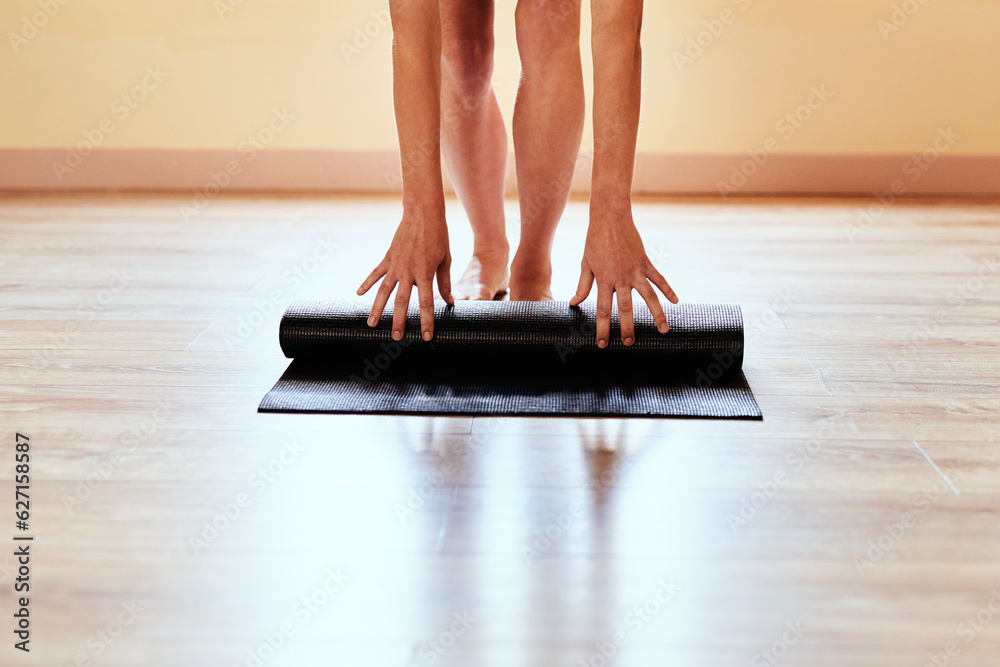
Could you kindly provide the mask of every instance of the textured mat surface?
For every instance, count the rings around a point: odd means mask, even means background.
[[[612,343],[604,350],[596,348],[594,304],[571,307],[565,302],[459,302],[453,307],[436,303],[434,340],[421,341],[417,305],[408,310],[406,334],[401,342],[391,341],[391,307],[375,329],[365,324],[371,305],[359,301],[293,302],[282,318],[279,337],[282,350],[293,362],[260,404],[260,412],[298,412],[414,414],[685,417],[761,419],[761,413],[742,372],[743,348],[742,316],[738,306],[685,304],[665,307],[671,328],[667,335],[659,334],[645,305],[637,302],[635,315],[636,343],[629,348],[621,344],[616,311],[612,321]]]

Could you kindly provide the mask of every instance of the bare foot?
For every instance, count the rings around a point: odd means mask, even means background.
[[[473,257],[465,271],[455,284],[452,291],[455,299],[464,300],[493,300],[507,291],[510,275],[507,265],[508,256],[507,251],[474,251]]]
[[[511,267],[510,290],[510,301],[554,301],[551,289],[551,264],[547,262],[522,261],[516,255]]]

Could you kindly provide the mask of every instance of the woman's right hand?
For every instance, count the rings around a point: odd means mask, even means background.
[[[436,276],[441,296],[450,305],[455,304],[451,292],[450,270],[451,260],[447,227],[443,205],[432,208],[428,211],[412,212],[406,211],[384,258],[357,290],[359,295],[367,293],[374,284],[382,279],[367,324],[373,328],[380,320],[386,303],[395,288],[396,294],[393,313],[392,338],[399,341],[403,336],[410,297],[414,285],[418,291],[422,336],[424,340],[432,340],[434,325],[434,308],[433,281]]]

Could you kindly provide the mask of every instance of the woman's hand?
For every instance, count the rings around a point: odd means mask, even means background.
[[[634,344],[634,324],[631,292],[634,288],[645,301],[654,318],[660,333],[667,333],[669,326],[657,295],[650,283],[658,288],[671,303],[678,303],[678,298],[665,279],[653,265],[646,255],[642,241],[633,221],[630,206],[613,210],[599,210],[592,207],[578,290],[569,305],[576,306],[587,298],[595,281],[597,285],[597,345],[603,349],[609,344],[613,294],[617,292],[620,326],[623,343],[627,346]]]
[[[378,324],[390,295],[396,289],[393,317],[392,338],[399,341],[403,336],[411,291],[416,285],[419,301],[422,336],[424,340],[432,340],[434,325],[434,300],[432,284],[436,275],[441,296],[450,305],[455,304],[451,293],[450,274],[451,259],[443,205],[428,212],[410,213],[405,211],[390,247],[383,259],[358,289],[358,295],[364,294],[382,278],[368,322],[372,328]]]

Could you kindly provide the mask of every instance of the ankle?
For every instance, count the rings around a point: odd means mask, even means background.
[[[546,282],[550,281],[552,273],[552,269],[550,261],[546,258],[540,258],[527,259],[516,255],[511,265],[512,280],[518,281],[531,282],[541,281]]]
[[[509,253],[509,245],[505,237],[500,237],[496,239],[484,239],[478,238],[474,241],[473,252],[473,256],[478,257],[503,258],[505,263]]]
[[[512,268],[516,267],[520,271],[537,274],[551,274],[552,270],[551,263],[551,258],[549,254],[544,252],[540,253],[536,251],[530,252],[524,250],[523,246],[518,248],[514,256],[512,263]]]

